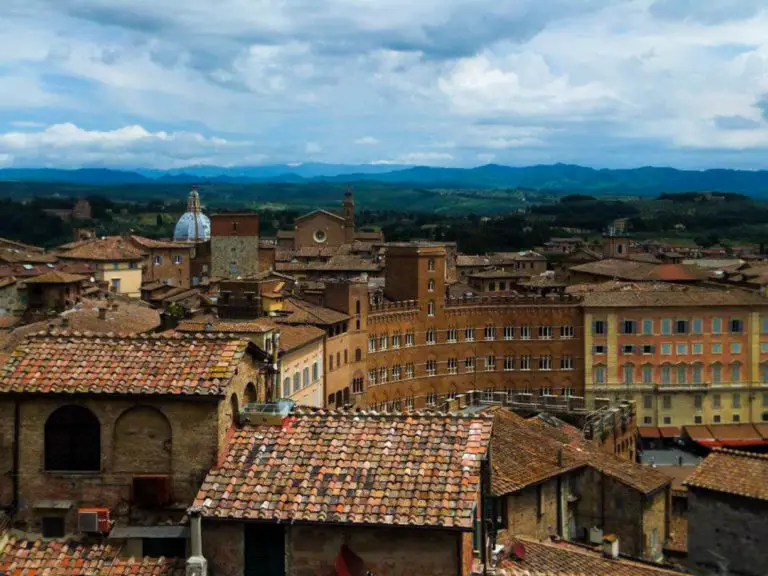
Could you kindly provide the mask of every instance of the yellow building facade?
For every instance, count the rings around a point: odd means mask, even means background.
[[[682,291],[602,293],[590,294],[585,299],[585,390],[587,405],[594,405],[596,399],[607,399],[614,403],[622,399],[636,400],[639,425],[660,427],[705,424],[751,423],[768,421],[768,301],[756,294],[744,292],[705,291],[698,289],[686,289]]]

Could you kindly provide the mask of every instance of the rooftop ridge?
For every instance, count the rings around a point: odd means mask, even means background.
[[[233,333],[216,332],[192,334],[188,333],[176,332],[168,333],[168,332],[148,334],[144,333],[140,334],[121,332],[103,332],[60,330],[52,329],[54,330],[44,330],[28,335],[27,338],[67,338],[100,339],[151,340],[240,340],[245,340],[241,337]]]
[[[738,450],[730,448],[720,447],[715,447],[712,451],[717,453],[721,453],[729,455],[738,457],[755,459],[760,460],[768,460],[768,454],[762,454],[743,451]]]
[[[299,407],[293,413],[294,416],[311,416],[316,415],[334,417],[343,417],[390,418],[394,419],[423,418],[448,419],[469,420],[482,420],[493,421],[493,415],[482,413],[444,412],[436,410],[418,410],[410,412],[393,412],[369,410],[352,411],[336,409],[332,410],[318,409],[307,407]]]

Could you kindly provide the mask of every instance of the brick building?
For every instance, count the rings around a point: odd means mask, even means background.
[[[60,247],[58,258],[63,262],[89,264],[92,268],[95,279],[101,282],[106,282],[111,292],[136,298],[140,297],[142,278],[142,270],[145,254],[134,246],[130,241],[120,236],[111,236],[75,242]]]
[[[765,549],[768,528],[768,455],[744,452],[727,449],[716,449],[696,469],[684,483],[688,490],[688,557],[686,562],[695,573],[704,575],[729,574],[748,576],[762,576],[768,573],[768,558]]]
[[[188,288],[192,285],[191,272],[191,262],[195,249],[195,244],[191,242],[160,240],[151,239],[135,235],[131,235],[128,240],[138,249],[146,255],[142,271],[142,283],[159,282],[170,286]]]
[[[2,370],[0,388],[0,504],[15,512],[16,524],[52,537],[76,531],[79,508],[110,509],[116,525],[144,525],[152,517],[179,521],[208,469],[216,462],[235,423],[241,401],[254,391],[260,373],[252,358],[252,345],[246,340],[222,336],[122,336],[56,332],[34,336],[18,346]]]
[[[294,413],[271,424],[246,425],[232,436],[221,462],[209,472],[194,503],[202,517],[202,553],[216,576],[236,576],[258,574],[305,576],[332,574],[341,567],[350,574],[365,574],[368,569],[378,576],[417,574],[421,576],[469,575],[473,558],[473,533],[481,506],[481,462],[486,458],[492,422],[488,417],[427,414],[397,415],[319,411]]]
[[[259,215],[255,213],[225,213],[211,215],[211,237],[210,241],[211,255],[211,275],[216,277],[227,278],[247,277],[259,273]]]

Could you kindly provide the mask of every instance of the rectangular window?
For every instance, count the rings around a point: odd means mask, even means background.
[[[694,423],[697,424],[702,424],[703,420],[702,416],[698,415],[695,415],[694,418]]]
[[[737,423],[741,422],[740,421],[740,415],[738,414],[733,414],[732,417],[732,422]]]
[[[544,371],[548,371],[552,370],[552,356],[541,356],[539,359],[539,369]]]
[[[447,337],[447,342],[452,343],[453,343],[457,342],[458,338],[458,329],[454,328],[452,328],[448,330]]]
[[[388,379],[388,371],[387,367],[380,367],[379,372],[379,382],[382,383],[386,383]]]
[[[768,334],[768,318],[762,318],[761,321],[761,333],[766,334]]]
[[[646,344],[642,345],[642,354],[645,355],[650,355],[654,353],[654,346],[650,344]]]
[[[607,334],[607,329],[606,322],[602,320],[594,320],[593,323],[593,334],[598,335],[603,335]]]
[[[370,336],[369,339],[369,352],[375,352],[376,350],[376,340],[375,336]]]
[[[625,334],[632,335],[637,333],[637,325],[636,321],[630,320],[623,320],[623,333]]]
[[[635,349],[634,345],[628,344],[624,344],[626,345],[622,345],[622,354],[626,355],[630,355],[635,353]]]
[[[490,355],[486,357],[485,362],[485,371],[495,371],[496,367],[496,360],[495,356],[491,355]]]
[[[465,360],[465,372],[466,372],[470,373],[475,371],[475,358],[473,357],[466,357]]]
[[[730,322],[729,328],[731,333],[739,333],[739,334],[743,332],[743,320],[736,318],[732,318]]]
[[[426,365],[426,371],[428,376],[435,376],[437,372],[436,360],[427,360]]]
[[[721,382],[721,365],[716,363],[712,365],[712,383],[715,384],[720,384]]]
[[[468,342],[470,342],[474,341],[474,328],[466,328],[464,332],[464,340]]]
[[[392,367],[392,381],[396,381],[400,380],[401,376],[401,367],[400,365],[396,365]]]
[[[701,364],[694,364],[692,368],[692,380],[693,384],[698,384],[696,385],[702,384],[702,368]]]
[[[387,350],[388,346],[388,336],[386,335],[381,335],[379,339],[379,350],[383,351]]]
[[[650,416],[645,416],[643,419],[643,423],[647,425],[649,425],[653,423],[653,418]]]
[[[661,368],[661,376],[662,384],[669,385],[671,382],[671,369],[669,365],[663,365]]]
[[[180,255],[176,255],[174,258],[174,262],[176,265],[180,265],[182,263],[183,257]]]
[[[573,357],[571,356],[562,356],[560,360],[561,367],[560,365],[561,370],[572,370],[573,368]]]
[[[768,342],[761,342],[760,345],[760,349],[761,353],[768,353]]]
[[[671,355],[672,353],[672,345],[669,343],[662,343],[661,346],[661,354],[664,355]]]
[[[661,333],[664,335],[670,335],[672,331],[672,323],[671,319],[667,318],[661,320]]]
[[[413,363],[407,363],[405,367],[405,374],[407,379],[412,379],[414,376],[414,367]]]
[[[520,370],[525,371],[530,371],[531,369],[531,357],[528,355],[524,355],[520,357]]]
[[[653,384],[653,367],[650,365],[644,365],[642,368],[642,376],[644,384]]]
[[[539,326],[538,331],[539,339],[547,340],[552,339],[553,333],[553,328],[550,326]]]
[[[719,394],[714,394],[713,397],[713,408],[716,409],[720,409],[721,407],[721,395]]]
[[[623,367],[623,383],[626,385],[630,385],[633,383],[634,369],[634,365],[628,364]]]
[[[433,329],[429,329],[426,331],[425,338],[426,344],[430,345],[434,345],[436,342],[436,331]]]
[[[408,347],[412,347],[414,344],[415,340],[415,336],[413,332],[410,332],[405,334],[405,346]]]
[[[671,425],[672,421],[671,416],[665,416],[664,415],[663,420],[664,425]]]
[[[399,334],[394,334],[392,337],[392,348],[395,349],[399,349],[401,344],[401,335]]]
[[[732,408],[737,409],[741,408],[741,394],[737,393],[734,393],[732,397]]]
[[[694,318],[692,322],[692,333],[695,334],[699,335],[703,333],[703,319],[699,318]]]
[[[687,343],[677,343],[676,346],[676,354],[679,355],[687,355],[688,353],[688,348]]]
[[[492,341],[496,339],[496,327],[492,325],[489,325],[485,327],[484,334],[484,339],[487,341]]]
[[[697,343],[693,343],[692,346],[692,354],[697,355],[702,355],[703,353],[703,344],[699,342]]]
[[[742,350],[740,342],[732,342],[730,345],[730,352],[733,354],[740,354]]]
[[[712,346],[712,353],[715,354],[721,354],[722,352],[722,344],[720,343],[713,343]]]
[[[515,331],[514,326],[510,326],[508,325],[503,327],[503,336],[504,340],[510,340],[514,339],[514,333]]]
[[[455,374],[458,372],[457,367],[457,359],[455,358],[449,358],[447,362],[448,372],[450,374]]]
[[[716,423],[720,423],[721,421],[721,416],[719,415],[714,415],[713,418],[713,422]]]
[[[155,255],[153,261],[154,261],[154,265],[161,265],[163,260],[162,256],[159,255]]]
[[[651,319],[643,319],[642,321],[642,325],[643,335],[652,335],[653,333],[653,320]]]
[[[672,408],[672,397],[668,395],[664,395],[662,398],[662,405],[663,409],[668,410]]]
[[[768,407],[768,392],[764,392],[763,395],[763,405],[764,407]]]
[[[607,352],[607,347],[603,345],[597,345],[593,346],[593,354],[599,355],[606,354]]]
[[[677,367],[677,384],[687,384],[687,365],[682,365]]]
[[[520,335],[520,339],[527,340],[531,338],[531,327],[529,326],[522,326],[520,330],[521,331]]]
[[[595,366],[593,369],[593,379],[595,384],[605,384],[606,380],[606,366]]]
[[[689,322],[686,320],[677,320],[675,323],[675,334],[688,334],[689,330]]]
[[[329,370],[329,371],[333,371],[334,367],[334,359],[333,354],[329,354],[328,358]]]
[[[505,356],[503,362],[503,367],[504,371],[513,371],[515,368],[515,357],[513,356]]]
[[[375,369],[371,370],[369,370],[368,375],[369,386],[370,385],[375,385],[376,383],[377,377],[377,373]]]
[[[569,340],[574,337],[575,333],[573,326],[560,326],[560,337],[564,340]]]
[[[736,383],[741,382],[741,365],[737,363],[731,365],[731,383]]]
[[[651,395],[644,395],[643,398],[644,405],[644,409],[649,410],[653,408],[653,396]]]
[[[722,334],[722,319],[720,318],[712,318],[711,323],[711,333],[714,334]]]

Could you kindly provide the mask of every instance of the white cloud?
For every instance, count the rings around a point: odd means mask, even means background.
[[[371,164],[377,164],[381,165],[390,164],[421,165],[429,166],[430,165],[441,165],[453,163],[454,156],[448,153],[432,152],[414,152],[397,156],[391,159],[383,159],[372,161]]]
[[[314,142],[308,142],[305,146],[305,152],[308,154],[316,154],[321,152],[322,148],[318,143]]]
[[[355,144],[364,145],[375,145],[379,144],[379,140],[377,138],[370,136],[364,136],[366,137],[362,137],[355,140]]]

